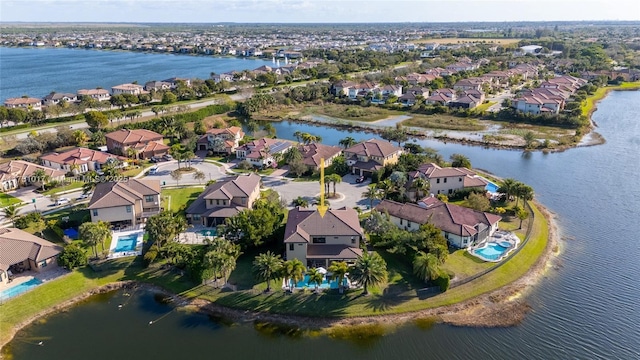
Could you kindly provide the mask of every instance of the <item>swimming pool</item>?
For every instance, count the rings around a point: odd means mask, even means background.
[[[36,278],[30,280],[22,283],[16,286],[4,290],[0,292],[0,300],[6,300],[16,296],[22,294],[43,283],[42,281]]]
[[[200,234],[203,236],[216,236],[217,232],[217,229],[215,228],[212,228],[208,229],[200,230]]]
[[[130,235],[120,236],[118,237],[116,245],[114,252],[120,252],[131,251],[135,250],[136,246],[137,238],[137,234],[128,234]]]
[[[498,192],[499,186],[493,183],[489,182],[488,182],[486,186],[485,185],[485,190],[490,191],[488,192],[496,193]]]
[[[509,250],[509,247],[501,246],[505,243],[498,244],[498,243],[491,242],[482,247],[472,250],[472,253],[486,261],[496,261],[500,260],[505,253]]]
[[[338,289],[338,280],[330,280],[325,276],[322,283],[317,287],[320,289]],[[305,275],[303,280],[295,284],[295,289],[302,289],[304,288],[315,289],[316,285],[315,283],[309,284],[309,275]],[[346,287],[348,286],[348,281],[346,277],[343,280],[343,286]]]

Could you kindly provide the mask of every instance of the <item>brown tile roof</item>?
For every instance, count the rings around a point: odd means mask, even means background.
[[[0,270],[6,271],[11,265],[30,259],[36,262],[48,259],[59,254],[62,250],[62,247],[19,229],[9,228],[0,228]]]
[[[307,258],[314,259],[323,259],[327,258],[336,259],[356,259],[362,256],[363,250],[359,248],[336,244],[332,245],[316,245],[308,244],[307,247]]]
[[[448,203],[435,204],[429,208],[423,208],[418,205],[409,203],[404,204],[388,200],[384,200],[374,208],[380,212],[387,212],[392,216],[404,219],[421,224],[429,222],[443,231],[460,236],[471,236],[477,233],[475,226],[481,223],[485,225],[490,226],[500,221],[501,217],[490,213],[482,212]]]
[[[402,148],[394,146],[393,144],[387,141],[378,139],[371,139],[364,142],[359,143],[345,150],[345,153],[349,153],[358,155],[363,156],[370,156],[385,157],[390,155],[396,152],[402,151]]]
[[[296,207],[289,212],[285,230],[284,243],[295,242],[311,242],[311,236],[365,236],[360,224],[357,212],[351,208],[329,209],[322,218],[317,210],[307,209]]]
[[[103,182],[97,184],[92,197],[88,205],[88,209],[96,209],[129,205],[135,205],[136,201],[141,200],[147,195],[156,195],[160,194],[160,182],[156,180],[129,179],[128,181],[116,182]]]
[[[126,129],[123,129],[106,134],[105,137],[121,144],[128,145],[139,143],[145,143],[151,141],[160,141],[163,139],[162,135],[152,131],[144,129],[136,129],[132,130]]]
[[[52,153],[41,156],[40,159],[62,164],[81,164],[89,162],[96,162],[102,164],[106,163],[108,159],[118,159],[125,162],[127,158],[95,150],[79,147],[60,153]]]
[[[466,176],[476,176],[475,172],[465,168],[447,167],[441,167],[434,163],[426,163],[428,164],[423,164],[418,167],[418,171],[424,174],[428,179],[445,177]]]
[[[41,102],[41,99],[35,98],[9,98],[4,101],[4,104],[8,106],[12,106],[27,105],[37,104]]]
[[[24,179],[30,176],[39,169],[41,169],[48,175],[53,178],[63,177],[66,173],[65,171],[52,169],[44,166],[20,160],[13,160],[6,163],[0,164],[0,181],[8,180],[18,178]]]
[[[326,160],[338,155],[342,152],[342,149],[339,147],[314,143],[309,145],[303,145],[297,146],[303,156],[303,161],[306,165],[316,167],[320,166],[320,159],[323,158]]]
[[[239,175],[236,177],[219,180],[215,183],[209,185],[187,209],[185,213],[194,214],[202,214],[206,216],[210,216],[211,209],[206,209],[206,200],[212,199],[213,200],[231,200],[235,197],[248,197],[254,190],[260,186],[261,177],[256,174],[252,173],[248,175]],[[218,217],[229,217],[234,215],[240,210],[236,210],[228,216],[215,216]],[[231,206],[226,209],[236,209]]]

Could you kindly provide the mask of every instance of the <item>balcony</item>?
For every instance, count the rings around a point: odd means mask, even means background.
[[[159,214],[161,211],[160,207],[156,209],[148,209],[140,214],[139,218],[148,218],[151,216]]]

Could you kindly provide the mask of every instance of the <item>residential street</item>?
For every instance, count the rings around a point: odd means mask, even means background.
[[[202,185],[210,180],[216,180],[228,176],[223,168],[213,163],[207,162],[200,159],[197,159],[190,164],[195,168],[204,173],[206,178],[203,180],[199,181],[193,178],[194,172],[185,172],[178,183],[171,177],[170,173],[178,168],[178,162],[176,161],[161,162],[156,164],[158,170],[157,170],[155,174],[144,177],[146,179],[158,180],[165,185]],[[183,162],[180,166],[182,167],[187,166]]]

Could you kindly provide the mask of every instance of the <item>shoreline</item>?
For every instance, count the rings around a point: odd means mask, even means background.
[[[542,277],[557,249],[559,238],[557,223],[550,211],[535,201],[536,208],[542,213],[548,224],[547,243],[543,252],[533,265],[525,274],[511,283],[499,288],[455,304],[415,311],[392,314],[336,318],[319,318],[263,312],[225,307],[203,299],[188,299],[168,291],[160,286],[134,281],[119,281],[95,288],[38,313],[13,326],[10,331],[10,336],[0,344],[0,350],[12,341],[17,332],[41,318],[66,310],[93,295],[112,291],[131,286],[138,286],[161,294],[169,298],[180,307],[187,309],[193,309],[203,314],[221,317],[238,323],[257,322],[265,322],[277,325],[293,326],[306,330],[322,330],[326,332],[333,327],[375,324],[393,326],[398,326],[413,322],[417,319],[429,318],[438,323],[456,326],[479,327],[510,327],[521,323],[531,308],[523,297]]]

